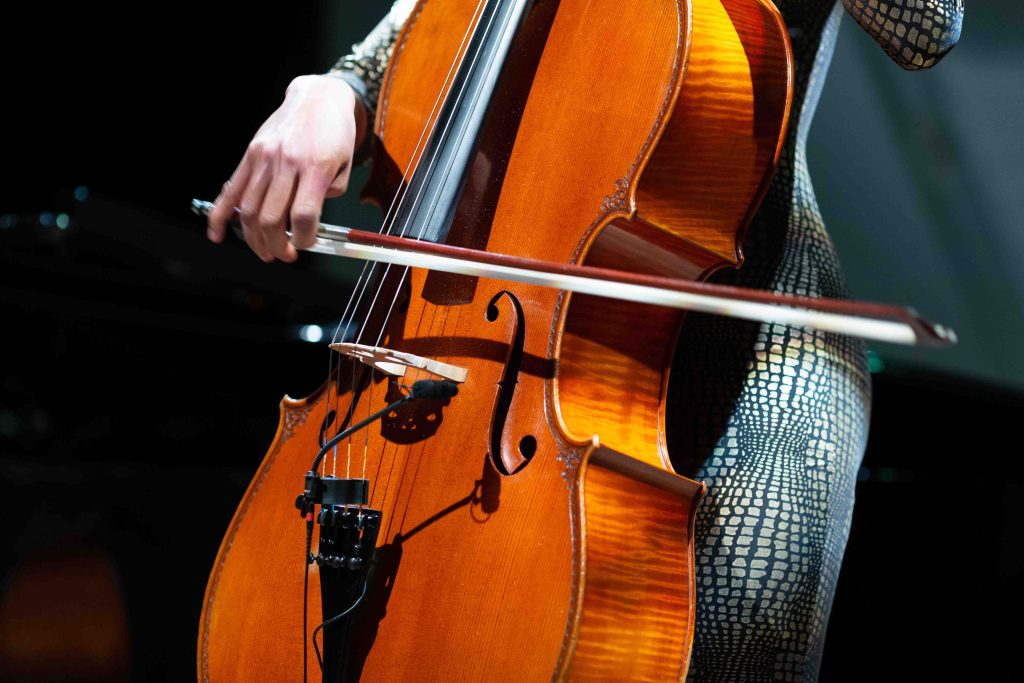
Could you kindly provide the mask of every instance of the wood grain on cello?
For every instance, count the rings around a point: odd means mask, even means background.
[[[692,516],[703,486],[672,473],[664,440],[664,391],[683,312],[462,275],[397,269],[379,277],[379,296],[362,312],[371,345],[468,370],[457,397],[407,404],[338,448],[337,476],[368,479],[368,508],[379,512],[377,547],[351,615],[324,630],[325,665],[321,675],[309,636],[324,621],[346,610],[320,589],[338,573],[313,541],[309,597],[303,604],[304,526],[294,502],[312,458],[329,437],[403,395],[399,379],[348,359],[317,394],[301,401],[284,400],[279,432],[227,531],[207,587],[199,636],[199,677],[205,681],[300,679],[305,655],[311,677],[326,680],[682,680],[693,636]],[[660,275],[667,270],[702,279],[719,267],[740,265],[742,234],[767,184],[785,131],[792,76],[788,40],[778,12],[765,0],[655,0],[633,4],[603,0],[540,0],[527,7],[489,100],[461,104],[481,110],[465,175],[451,202],[428,215],[450,217],[445,243],[519,257]],[[461,140],[446,134],[445,103],[457,95],[451,70],[486,69],[488,56],[479,46],[481,6],[464,0],[423,0],[397,41],[377,111],[378,148],[367,194],[387,211],[410,188],[435,188],[434,155],[457,167]],[[419,377],[411,366],[402,382]]]

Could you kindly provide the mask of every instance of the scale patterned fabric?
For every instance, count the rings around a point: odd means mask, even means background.
[[[687,317],[669,388],[668,437],[677,471],[705,482],[709,489],[696,518],[697,577],[696,636],[690,681],[815,681],[818,677],[828,617],[850,525],[856,477],[867,436],[871,386],[863,343],[844,336],[782,325],[761,324],[697,314]],[[804,154],[807,135],[831,58],[843,7],[899,65],[911,71],[935,65],[958,41],[963,13],[962,0],[777,0],[792,38],[796,72],[791,127],[778,171],[747,236],[743,268],[719,273],[713,281],[791,294],[843,298],[848,295],[841,267],[817,205]],[[372,112],[395,37],[416,2],[398,0],[380,24],[327,72],[350,81]]]

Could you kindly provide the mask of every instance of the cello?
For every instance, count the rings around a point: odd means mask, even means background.
[[[322,680],[508,679],[683,679],[692,640],[692,517],[702,486],[672,473],[664,442],[664,391],[683,314],[678,310],[463,274],[384,267],[362,278],[344,320],[360,321],[349,341],[334,345],[344,358],[321,391],[303,401],[284,400],[280,430],[228,529],[208,584],[200,631],[200,679],[295,679],[305,659],[324,653]],[[740,265],[743,232],[765,189],[786,128],[791,72],[786,34],[774,7],[758,0],[635,3],[514,1],[480,3],[421,1],[397,42],[374,125],[380,142],[368,194],[386,209],[385,230],[451,255],[485,251],[520,263],[583,264],[575,273],[614,272],[699,281],[720,267]],[[459,395],[418,398],[404,386],[431,375],[459,384]],[[384,417],[345,442],[340,437],[383,410]]]

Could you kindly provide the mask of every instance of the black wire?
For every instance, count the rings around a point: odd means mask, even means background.
[[[410,394],[389,405],[358,423],[338,434],[323,445],[314,460],[310,468],[310,472],[316,472],[325,455],[330,451],[333,446],[351,434],[366,426],[405,403],[418,397]]]
[[[459,392],[455,383],[432,380],[421,380],[414,383],[412,389],[409,394],[392,403],[361,421],[336,435],[325,443],[318,452],[310,468],[310,472],[316,472],[323,459],[332,447],[348,436],[372,423],[407,402],[424,398],[447,398],[455,395]],[[449,385],[449,391],[438,393],[437,389],[438,385]]]
[[[368,585],[368,577],[364,582],[362,591],[360,595],[351,606],[339,614],[321,623],[314,631],[312,637],[312,642],[317,658],[319,666],[322,672],[323,666],[322,656],[316,641],[317,634],[324,628],[334,623],[347,615],[359,605],[366,594]]]
[[[311,547],[314,524],[312,520],[307,520],[306,539],[306,551],[304,561],[303,615],[302,620],[303,679],[304,683],[308,682],[308,653],[305,641],[307,630],[308,594],[309,572],[309,567],[312,562],[311,553]]]
[[[431,393],[422,393],[416,389],[418,384],[429,384],[425,381],[414,384],[412,392],[358,423],[339,433],[322,446],[311,465],[310,472],[315,474],[323,459],[333,446],[352,433],[364,427],[405,403],[422,397],[431,397]],[[303,596],[303,657],[304,683],[308,680],[307,650],[305,643],[307,621],[309,566],[312,562],[311,547],[314,522],[308,518],[306,533],[306,549]],[[343,612],[321,623],[314,631],[311,639],[321,672],[323,668],[322,656],[316,641],[317,634],[325,627],[344,617],[357,607],[366,595],[368,578],[364,580],[362,592],[357,600]]]
[[[334,445],[350,434],[367,425],[403,404],[418,397],[413,392],[391,404],[357,424],[343,431],[328,441],[323,445],[313,461],[310,472],[315,473],[324,457]],[[312,520],[308,518],[306,533],[306,548],[303,596],[303,659],[304,683],[308,682],[308,655],[305,643],[307,622],[309,567],[311,563],[311,547],[314,524]],[[365,579],[362,593],[353,605],[340,614],[320,624],[313,632],[312,641],[317,657],[319,667],[322,671],[322,658],[316,642],[316,636],[324,627],[343,617],[354,609],[361,601],[365,595],[367,585]]]

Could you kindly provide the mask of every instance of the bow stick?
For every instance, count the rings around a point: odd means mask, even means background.
[[[466,275],[519,282],[585,294],[714,314],[756,321],[802,326],[897,344],[939,347],[955,344],[958,338],[952,328],[923,319],[911,308],[884,304],[782,294],[732,286],[695,282],[583,265],[557,263],[423,241],[324,224],[319,224],[315,243],[307,251]],[[214,204],[194,198],[192,208],[196,214],[208,215]]]

